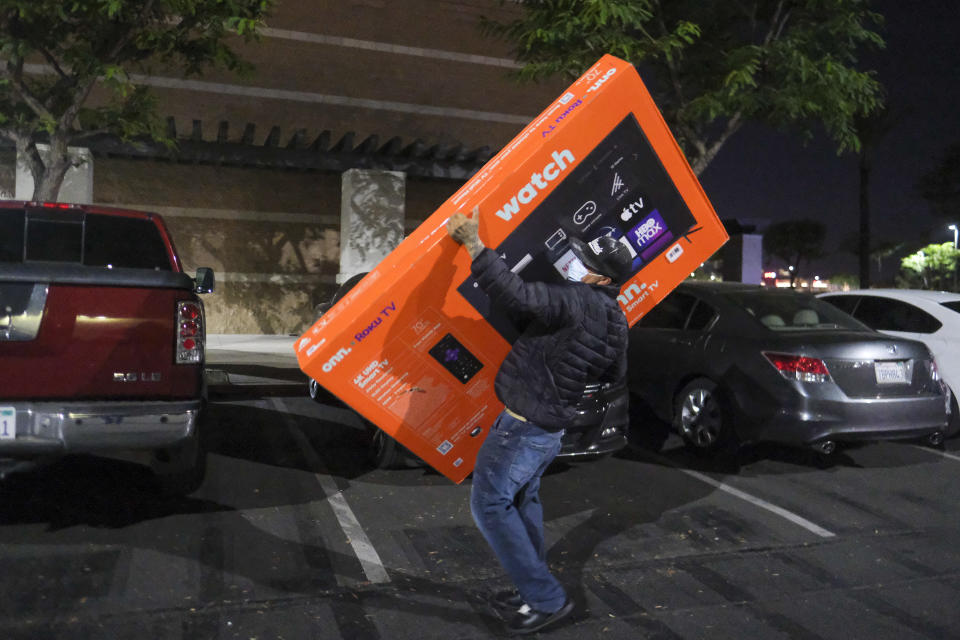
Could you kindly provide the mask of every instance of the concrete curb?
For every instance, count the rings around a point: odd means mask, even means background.
[[[237,334],[207,334],[206,339],[207,350],[216,351],[237,351],[253,353],[260,353],[295,357],[294,344],[299,336],[283,335]]]

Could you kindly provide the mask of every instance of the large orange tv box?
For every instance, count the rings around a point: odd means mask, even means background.
[[[561,282],[572,257],[568,242],[575,237],[588,241],[605,234],[619,239],[633,255],[634,275],[623,285],[619,299],[631,326],[724,243],[728,236],[634,67],[610,55],[604,56],[505,147],[294,343],[299,365],[306,374],[457,484],[471,473],[478,449],[503,406],[494,394],[494,378],[516,335],[509,320],[496,312],[471,276],[468,252],[449,237],[444,226],[452,213],[478,208],[480,240],[500,254],[523,279]]]

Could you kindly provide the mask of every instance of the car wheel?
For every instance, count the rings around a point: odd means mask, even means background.
[[[369,455],[371,461],[377,469],[398,469],[406,467],[405,449],[394,439],[384,431],[372,425],[367,426],[371,430],[369,442]]]
[[[311,399],[316,402],[321,403],[323,402],[321,388],[318,382],[312,378],[308,380],[308,392]]]
[[[955,438],[960,436],[960,407],[956,394],[951,391],[951,414],[947,425],[946,434],[946,438]]]
[[[733,439],[730,421],[723,406],[717,384],[706,378],[700,378],[688,383],[675,398],[674,410],[674,427],[689,448],[701,453],[715,453],[731,444]]]
[[[197,490],[202,484],[206,474],[206,452],[200,438],[199,429],[191,437],[173,447],[161,449],[154,452],[151,467],[154,475],[155,487],[161,495],[172,496],[187,495]]]

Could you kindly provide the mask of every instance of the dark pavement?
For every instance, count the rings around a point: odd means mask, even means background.
[[[0,627],[3,638],[259,638],[401,639],[505,637],[500,621],[482,604],[483,594],[507,582],[471,521],[468,504],[469,480],[458,486],[428,469],[376,470],[367,463],[365,423],[338,402],[313,403],[290,351],[216,350],[210,352],[211,405],[204,427],[210,454],[207,480],[195,495],[163,499],[150,492],[144,470],[123,461],[78,457],[0,484]],[[636,446],[599,462],[553,466],[542,484],[550,562],[578,604],[574,615],[540,638],[762,639],[960,638],[960,501],[956,499],[960,441],[951,440],[943,452],[907,443],[872,444],[844,450],[827,463],[807,452],[770,447],[751,447],[734,458],[708,462],[689,456],[672,437],[659,454]]]

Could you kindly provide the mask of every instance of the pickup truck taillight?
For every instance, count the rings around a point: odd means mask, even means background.
[[[199,303],[188,301],[177,302],[177,331],[176,364],[193,363],[201,363],[203,359],[205,334],[203,323],[203,309]]]

